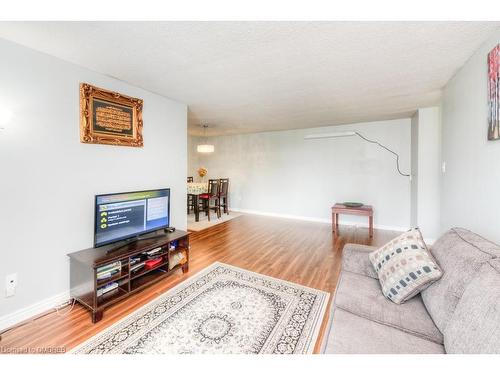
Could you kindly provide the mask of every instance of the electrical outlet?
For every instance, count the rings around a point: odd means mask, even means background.
[[[442,172],[443,174],[446,173],[446,163],[444,160],[442,163],[441,170],[442,168]]]
[[[17,277],[17,273],[13,274],[11,274],[6,276],[5,283],[5,296],[7,297],[11,297],[15,295],[17,284],[18,279]]]

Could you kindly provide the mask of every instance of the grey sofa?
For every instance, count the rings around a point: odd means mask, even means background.
[[[438,239],[430,249],[444,272],[443,277],[414,298],[401,305],[396,305],[383,296],[379,282],[367,255],[376,248],[362,245],[346,244],[343,250],[342,270],[332,303],[329,323],[321,349],[325,353],[353,354],[386,353],[424,354],[429,353],[500,353],[500,247],[472,232],[461,228],[453,228]]]

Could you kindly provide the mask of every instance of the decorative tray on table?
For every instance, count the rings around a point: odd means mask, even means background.
[[[355,202],[346,202],[342,203],[344,206],[352,208],[359,207],[363,206],[363,203]]]

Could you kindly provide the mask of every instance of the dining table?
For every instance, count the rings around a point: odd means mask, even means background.
[[[208,182],[191,182],[187,183],[187,194],[188,196],[192,196],[193,200],[194,209],[195,217],[195,221],[198,222],[199,220],[199,196],[203,194],[207,194],[208,192]]]

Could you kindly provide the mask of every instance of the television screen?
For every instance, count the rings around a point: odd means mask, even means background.
[[[99,195],[95,196],[95,227],[94,246],[96,247],[133,237],[167,227],[169,226],[169,207],[170,189],[155,190]]]

